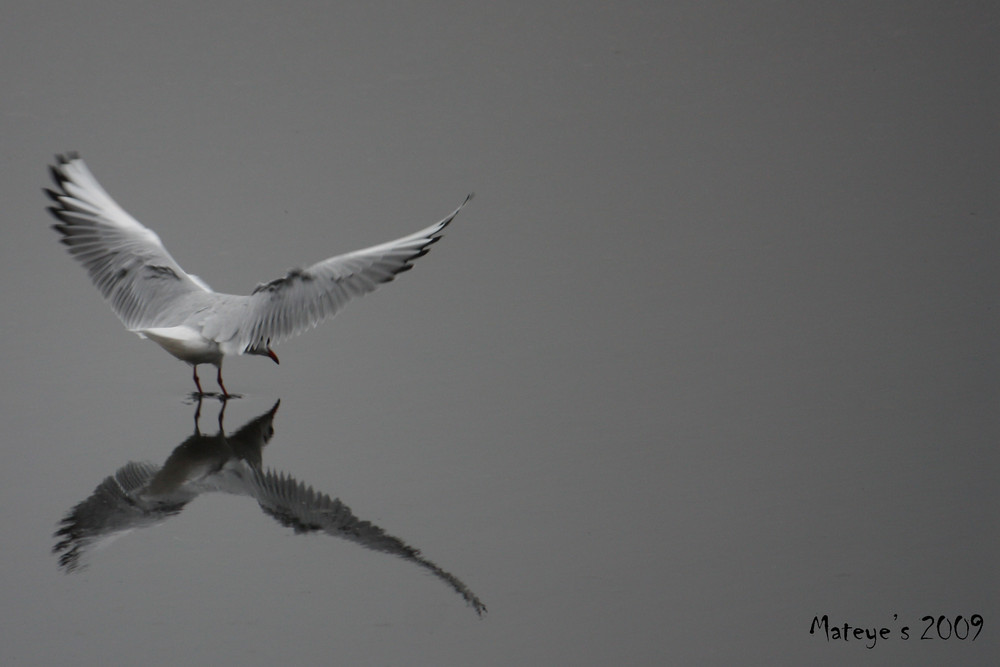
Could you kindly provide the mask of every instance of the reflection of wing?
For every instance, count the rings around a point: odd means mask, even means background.
[[[479,615],[485,613],[486,607],[470,589],[456,577],[420,555],[421,552],[369,522],[357,518],[345,504],[284,474],[246,468],[250,473],[245,485],[265,512],[297,533],[320,532],[355,542],[367,548],[395,555],[415,563],[426,569],[445,582],[464,598]]]
[[[115,538],[133,529],[154,525],[179,512],[193,496],[173,496],[152,501],[142,501],[140,493],[159,470],[159,467],[151,464],[130,462],[105,479],[88,498],[74,507],[60,523],[60,528],[55,535],[60,540],[53,548],[53,553],[59,554],[59,565],[69,573],[85,566],[84,557],[88,551],[106,544]]]
[[[59,555],[59,565],[69,573],[85,567],[85,555],[134,529],[156,525],[177,514],[192,500],[202,493],[213,491],[254,498],[266,514],[300,534],[318,532],[351,541],[372,550],[394,555],[419,565],[449,585],[481,616],[487,608],[462,581],[422,556],[419,550],[388,534],[380,527],[356,517],[345,504],[282,473],[264,471],[243,459],[230,459],[223,464],[210,466],[215,470],[204,475],[203,457],[199,457],[186,466],[157,466],[152,464],[130,462],[103,481],[88,498],[74,507],[62,521],[56,536],[59,540],[52,551]],[[165,483],[164,472],[171,470],[170,483]],[[183,451],[190,441],[176,449]]]

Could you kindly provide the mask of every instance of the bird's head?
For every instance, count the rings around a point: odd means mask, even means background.
[[[247,354],[252,354],[269,357],[274,363],[279,364],[279,360],[277,356],[270,346],[269,342],[259,346],[249,347],[246,351]]]

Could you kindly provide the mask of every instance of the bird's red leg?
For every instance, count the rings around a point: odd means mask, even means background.
[[[217,379],[218,384],[222,390],[222,394],[224,398],[229,398],[230,395],[224,385],[221,372],[221,364],[218,368]]]
[[[199,396],[204,394],[200,382],[197,372],[197,365],[193,365],[193,378],[197,388]]]

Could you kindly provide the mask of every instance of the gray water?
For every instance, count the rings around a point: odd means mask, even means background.
[[[37,2],[6,10],[0,22],[3,199],[2,294],[4,464],[0,469],[0,662],[20,665],[175,664],[516,665],[649,664],[994,664],[997,650],[998,298],[997,9],[976,3],[803,6],[799,3],[318,4],[293,8],[243,3],[93,4]],[[189,368],[124,329],[52,232],[41,191],[52,154],[76,149],[119,203],[158,233],[179,263],[220,291],[243,293],[291,268],[416,231],[448,213],[473,189],[477,196],[416,269],[346,309],[331,322],[277,348],[281,366],[259,357],[228,360],[225,383],[240,399],[202,401],[197,429]],[[878,637],[835,639],[809,627],[825,615],[834,637],[846,622]],[[157,477],[161,495],[137,505],[126,489]],[[281,401],[264,435],[239,431]]]

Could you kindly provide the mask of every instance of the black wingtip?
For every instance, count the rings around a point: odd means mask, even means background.
[[[70,151],[65,154],[55,154],[56,165],[50,165],[49,169],[53,180],[61,189],[63,184],[69,180],[62,172],[62,168],[74,161],[80,159],[79,154],[75,151]]]
[[[53,206],[45,207],[51,215],[64,224],[69,222],[65,216],[65,209],[59,208]],[[57,229],[61,232],[64,231],[56,225],[52,226]]]
[[[49,168],[51,177],[54,183],[61,189],[63,189],[63,184],[68,180],[63,174],[57,166],[50,166]],[[59,164],[65,164],[64,162]]]

